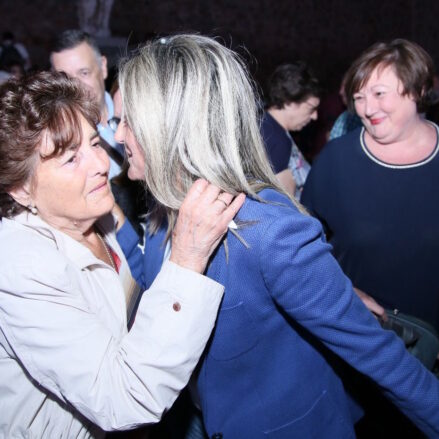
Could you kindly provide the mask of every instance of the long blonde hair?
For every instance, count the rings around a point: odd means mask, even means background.
[[[183,34],[148,42],[136,55],[121,63],[119,77],[125,117],[145,155],[145,182],[154,197],[166,208],[169,228],[173,227],[177,212],[189,188],[196,179],[202,177],[226,191],[235,194],[243,192],[259,200],[257,193],[264,187],[272,187],[282,192],[268,161],[260,134],[258,117],[259,103],[244,65],[238,55],[213,39],[204,36]]]

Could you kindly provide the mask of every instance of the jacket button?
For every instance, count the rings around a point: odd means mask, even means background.
[[[173,310],[177,312],[181,310],[181,306],[179,302],[175,302],[173,305]]]
[[[211,439],[221,439],[223,438],[223,434],[221,433],[214,433],[211,437]]]

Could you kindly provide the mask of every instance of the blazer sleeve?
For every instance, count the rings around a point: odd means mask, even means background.
[[[186,384],[201,355],[213,327],[224,288],[208,278],[169,262],[165,264],[147,294],[142,297],[134,324],[129,333],[122,327],[118,333],[103,324],[100,316],[91,310],[84,298],[88,291],[78,293],[78,286],[67,263],[59,258],[48,266],[45,260],[25,261],[22,266],[3,267],[0,276],[0,328],[8,344],[7,351],[12,352],[28,375],[37,383],[58,397],[74,406],[81,413],[104,430],[129,429],[141,424],[156,422],[173,403],[179,392]],[[104,308],[98,312],[112,312]]]
[[[430,437],[439,437],[439,381],[407,352],[403,344],[392,331],[383,330],[353,291],[351,283],[345,276],[330,252],[331,248],[325,241],[320,224],[313,218],[300,214],[294,210],[292,214],[278,216],[264,231],[259,255],[261,271],[269,291],[276,303],[301,325],[306,328],[334,352],[358,370],[372,379],[380,386],[390,399]]]

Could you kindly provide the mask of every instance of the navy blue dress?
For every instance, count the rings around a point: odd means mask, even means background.
[[[438,144],[433,153],[422,162],[407,166],[394,166],[381,162],[371,155],[364,141],[364,130],[360,128],[328,143],[314,163],[304,188],[301,201],[323,224],[328,240],[333,245],[333,253],[344,271],[354,285],[372,296],[385,307],[399,310],[426,320],[439,329],[439,151]]]

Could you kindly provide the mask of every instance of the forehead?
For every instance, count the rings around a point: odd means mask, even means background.
[[[75,47],[70,49],[66,49],[60,52],[52,53],[51,59],[54,70],[63,71],[68,74],[73,73],[77,70],[83,68],[94,68],[99,67],[98,57],[92,47],[85,42],[83,42]]]
[[[113,97],[114,111],[114,115],[117,117],[121,117],[122,111],[122,98],[121,93],[119,88],[114,94]]]
[[[308,113],[309,112],[314,112],[318,107],[320,103],[320,99],[318,97],[314,96],[309,96],[304,100],[291,106],[292,107],[292,111],[299,111]]]
[[[320,103],[320,99],[318,97],[314,96],[311,96],[307,98],[303,103],[307,106],[311,108],[315,108],[318,107],[319,103]]]
[[[377,85],[394,86],[398,86],[399,82],[400,82],[393,67],[389,66],[378,65],[371,73],[367,80],[360,89],[360,91],[366,88],[372,87]]]
[[[45,157],[51,159],[61,157],[66,151],[77,148],[85,141],[98,135],[95,127],[93,127],[81,113],[75,111],[75,119],[69,118],[66,114],[62,127],[57,126],[54,130],[47,129],[42,133],[41,140],[39,147],[39,152],[41,157]],[[56,147],[58,147],[55,156],[51,157],[54,152]]]

